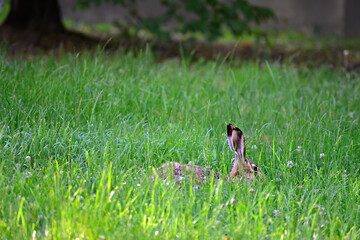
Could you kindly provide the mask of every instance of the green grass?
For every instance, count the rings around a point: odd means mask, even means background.
[[[359,123],[360,83],[358,74],[348,74],[327,69],[297,69],[285,65],[249,63],[198,62],[190,65],[188,59],[155,64],[150,53],[145,52],[136,57],[131,53],[108,57],[105,53],[72,55],[65,55],[56,60],[51,57],[35,57],[30,61],[9,60],[0,56],[0,235],[2,239],[40,238],[51,239],[126,239],[131,238],[158,239],[220,239],[224,238],[269,239],[329,239],[343,238],[358,239],[360,235],[359,163],[360,137]],[[232,122],[244,131],[247,143],[247,155],[261,167],[268,180],[263,184],[233,184],[221,181],[198,189],[190,182],[185,182],[181,188],[172,182],[150,181],[151,169],[169,161],[192,162],[226,174],[230,171],[233,155],[227,145],[225,131],[227,122]],[[290,160],[294,163],[292,168],[287,167]],[[250,188],[256,191],[252,194],[248,192]]]
[[[289,50],[295,50],[299,49],[304,50],[342,50],[346,49],[350,51],[353,55],[355,52],[358,56],[359,48],[359,44],[360,38],[355,37],[347,38],[333,34],[319,34],[300,32],[295,31],[291,30],[285,30],[281,31],[268,29],[269,30],[259,29],[253,29],[254,34],[245,34],[239,37],[234,36],[227,30],[224,35],[220,40],[222,42],[234,43],[235,42],[252,44],[256,44],[260,46],[273,48],[274,47],[283,48]]]

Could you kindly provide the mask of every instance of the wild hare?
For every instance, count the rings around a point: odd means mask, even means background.
[[[225,180],[233,180],[237,181],[241,180],[252,183],[255,177],[262,182],[264,177],[265,177],[258,166],[255,163],[251,162],[246,158],[245,141],[243,132],[238,128],[229,123],[227,126],[227,136],[230,149],[235,153],[235,161],[232,168],[230,174],[225,176]],[[221,179],[221,174],[196,165],[191,164],[191,163],[183,165],[177,162],[170,162],[164,164],[156,170],[158,177],[164,180],[166,180],[169,176],[174,178],[178,184],[181,184],[181,180],[186,176],[192,176],[193,180],[200,186],[205,183],[209,180],[214,179],[214,180]],[[152,179],[154,180],[156,176],[152,175]]]

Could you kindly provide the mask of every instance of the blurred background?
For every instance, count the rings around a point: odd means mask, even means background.
[[[340,36],[349,37],[360,36],[360,17],[359,13],[360,7],[360,2],[356,0],[319,0],[315,1],[309,0],[249,0],[249,4],[270,8],[274,13],[277,19],[272,19],[260,25],[266,29],[279,30],[293,30],[306,33],[323,34],[335,34]],[[111,23],[120,20],[124,20],[131,18],[131,14],[126,7],[109,2],[104,2],[97,6],[94,4],[81,11],[77,11],[73,8],[77,0],[62,0],[60,4],[64,19],[80,22],[86,22],[91,24],[95,24],[100,22]],[[137,1],[135,7],[137,12],[142,18],[153,17],[161,17],[166,11],[166,7],[161,4],[162,0],[148,0],[146,1]],[[188,14],[186,17],[190,18],[192,14]]]
[[[100,47],[104,50],[127,50],[141,49],[147,46],[151,48],[159,60],[176,57],[183,53],[194,59],[213,59],[219,56],[230,56],[242,59],[267,60],[319,66],[324,65],[332,67],[340,66],[350,70],[357,69],[359,65],[360,14],[360,0],[320,0],[316,1],[304,0],[236,0],[228,1],[206,0],[179,0],[175,1],[163,0],[0,0],[0,42],[6,45],[7,52],[13,55],[60,49],[67,51],[83,51]]]

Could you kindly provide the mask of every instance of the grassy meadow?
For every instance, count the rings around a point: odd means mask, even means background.
[[[2,55],[0,64],[0,239],[268,239],[360,239],[360,130],[359,126],[360,102],[360,75],[339,70],[298,68],[274,63],[202,62],[190,63],[189,59],[154,62],[151,52],[145,51],[137,56],[131,53],[109,56],[104,53],[71,55],[65,54],[59,58],[40,56],[27,60],[10,60]],[[226,174],[230,172],[234,156],[226,143],[226,125],[229,121],[244,130],[247,146],[247,156],[259,165],[268,180],[263,183],[238,184],[221,181],[199,188],[188,180],[180,187],[172,181],[150,180],[153,169],[168,161],[189,162]]]

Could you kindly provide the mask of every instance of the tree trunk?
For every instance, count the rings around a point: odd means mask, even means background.
[[[28,30],[37,31],[45,33],[55,33],[64,32],[64,28],[61,21],[61,14],[59,6],[57,0],[11,0],[10,5],[10,12],[5,21],[4,25],[14,28],[24,30]]]

